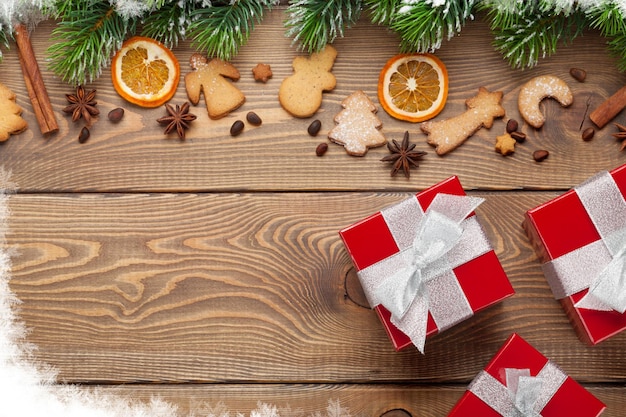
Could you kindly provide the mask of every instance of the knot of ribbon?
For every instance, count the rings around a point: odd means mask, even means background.
[[[505,371],[508,391],[509,390],[516,415],[520,417],[541,417],[539,403],[545,384],[544,378],[530,376],[530,369],[516,369],[506,368]]]
[[[607,311],[614,310],[622,314],[626,311],[626,227],[604,239],[602,239],[612,257],[611,260],[590,285],[588,293],[580,300],[576,303],[576,307],[587,308],[603,311]]]
[[[438,194],[432,202],[417,225],[415,236],[411,246],[404,250],[402,254],[406,266],[385,279],[374,291],[374,298],[378,304],[382,304],[391,314],[391,321],[395,324],[402,320],[409,310],[420,317],[415,321],[421,329],[413,334],[420,334],[416,338],[411,336],[412,341],[422,354],[424,348],[429,305],[428,283],[447,271],[452,269],[445,255],[458,243],[464,231],[461,224],[465,218],[473,212],[485,199],[480,198],[442,194]]]
[[[567,376],[561,369],[549,360],[533,378],[529,369],[504,368],[505,384],[484,370],[473,380],[468,389],[500,415],[504,417],[541,417],[543,410],[566,380]]]

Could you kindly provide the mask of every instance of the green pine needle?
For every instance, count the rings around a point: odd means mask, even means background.
[[[440,47],[444,39],[448,39],[460,32],[465,23],[472,15],[475,0],[460,0],[458,1],[448,1],[445,5],[434,7],[426,2],[420,2],[402,5],[395,13],[391,26],[402,38],[401,49],[405,52],[421,52],[434,51]]]
[[[490,10],[488,14],[492,31],[494,35],[494,47],[503,54],[503,56],[513,68],[534,67],[541,59],[551,55],[556,52],[559,42],[569,43],[575,39],[586,25],[586,19],[583,13],[575,11],[568,13],[554,13],[554,10],[548,10],[540,5],[527,5],[515,12],[508,12],[496,9]]]
[[[390,25],[394,18],[397,10],[400,4],[401,0],[364,0],[364,4],[369,13],[370,20],[376,24],[388,26]]]
[[[134,33],[135,27],[135,22],[125,20],[116,14],[108,0],[72,1],[68,0],[58,10],[59,23],[52,33],[53,44],[49,47],[47,53],[50,58],[50,66],[51,70],[69,84],[78,85],[97,79],[104,68],[108,66],[113,55],[120,47],[124,40],[127,33]]]
[[[622,14],[618,6],[614,4],[599,6],[588,11],[587,16],[590,22],[590,27],[598,29],[602,35],[610,39],[608,43],[610,53],[618,59],[617,65],[619,71],[626,72],[626,19]]]
[[[189,27],[190,37],[195,47],[204,52],[210,57],[217,57],[224,60],[230,60],[247,41],[256,22],[260,22],[266,9],[270,9],[274,2],[269,0],[239,0],[234,3],[213,1],[211,6],[196,9],[191,12],[192,21]]]
[[[6,31],[2,29],[2,25],[0,25],[0,45],[5,48],[9,49],[9,43]],[[3,58],[3,54],[1,50],[0,51],[0,62],[2,62]]]
[[[158,40],[168,47],[171,48],[175,47],[188,30],[191,23],[191,13],[195,10],[197,2],[193,1],[186,1],[182,2],[174,1],[159,0],[155,6],[156,10],[144,18],[141,35]]]
[[[345,28],[355,25],[360,16],[362,5],[362,0],[301,0],[297,1],[291,1],[287,9],[288,18],[285,23],[287,30],[287,36],[293,37],[293,43],[298,44],[298,48],[310,53],[320,51],[328,44],[334,42],[337,37],[343,37]]]

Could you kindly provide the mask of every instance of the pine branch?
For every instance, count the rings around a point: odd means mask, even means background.
[[[626,16],[623,15],[621,10],[615,3],[606,5],[598,6],[587,11],[587,16],[590,22],[589,26],[599,30],[602,36],[609,38],[608,46],[610,53],[618,59],[617,65],[619,71],[626,72]]]
[[[9,44],[6,31],[4,29],[6,28],[3,28],[1,24],[0,27],[0,45],[5,48],[9,49]],[[3,54],[1,49],[0,52],[0,63],[3,59]]]
[[[293,37],[293,43],[298,45],[299,49],[304,50],[310,53],[319,51],[339,37],[343,37],[345,29],[355,24],[360,16],[362,5],[362,0],[300,0],[291,1],[287,9],[288,18],[285,23],[287,30],[287,36]]]
[[[270,0],[238,0],[232,4],[228,1],[213,1],[211,5],[191,11],[192,22],[189,26],[190,36],[195,47],[206,52],[209,57],[217,57],[224,60],[230,60],[247,41],[256,23],[260,22],[266,9],[270,9],[277,2]]]
[[[142,35],[151,38],[158,40],[170,48],[175,47],[180,40],[184,39],[191,23],[191,14],[196,8],[197,1],[184,1],[182,2],[170,0],[152,0],[156,2],[156,10],[146,16],[143,23]]]
[[[422,1],[414,3],[403,4],[396,12],[390,27],[401,36],[401,49],[405,52],[421,52],[434,51],[440,47],[444,39],[448,39],[460,32],[465,22],[471,15],[476,0],[459,0],[457,1],[448,1],[440,6],[434,6],[429,2]]]
[[[108,0],[100,0],[78,1],[67,0],[57,10],[60,21],[52,33],[53,44],[49,47],[47,53],[51,57],[50,68],[65,81],[73,85],[82,84],[94,80],[100,76],[103,69],[108,66],[113,55],[121,46],[127,34],[135,31],[135,20],[124,20],[115,11]]]
[[[376,24],[389,26],[395,17],[396,12],[399,7],[401,0],[364,0],[364,7],[368,10],[371,22]]]
[[[554,10],[555,5],[545,2],[531,3],[521,5],[515,10],[505,10],[496,7],[489,9],[488,17],[494,37],[494,46],[500,52],[513,68],[534,67],[540,59],[549,56],[556,52],[559,42],[570,43],[577,37],[588,24],[585,14],[580,11],[572,9],[564,9]]]

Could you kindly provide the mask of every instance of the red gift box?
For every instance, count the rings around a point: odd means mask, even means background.
[[[515,397],[513,393],[514,378],[507,380],[507,375],[524,374],[531,377],[540,377],[542,381],[539,395],[533,398],[537,402],[535,411],[543,417],[598,417],[607,407],[599,400],[555,365],[517,334],[513,334],[479,375],[473,381],[447,417],[497,417],[517,415],[513,405]],[[523,386],[519,383],[518,390]]]
[[[453,269],[457,281],[473,313],[492,305],[515,293],[494,251],[490,248],[485,253]],[[399,252],[399,245],[381,211],[340,231],[340,235],[353,261],[358,273],[378,263]],[[439,193],[459,196],[466,196],[458,177],[453,176],[419,193],[415,197],[421,210],[425,211]],[[391,340],[394,347],[398,351],[412,344],[411,339],[391,322],[391,314],[383,305],[378,305],[373,307],[378,314]],[[432,335],[440,331],[429,309],[426,335]],[[475,217],[473,212],[470,217]]]
[[[554,272],[551,263],[584,248],[601,243],[601,236],[575,188],[556,198],[525,213],[523,226],[540,259],[544,264],[544,271],[553,290],[560,287],[559,280],[565,281],[572,280],[571,276],[557,276],[553,279],[551,275],[567,275],[564,273]],[[569,295],[558,294],[562,291],[555,292],[555,296],[561,303],[581,340],[589,344],[594,345],[626,329],[626,313],[621,314],[617,311],[604,311],[574,306],[588,293],[587,288]],[[615,193],[621,193],[622,197],[626,196],[626,164],[608,173],[615,181]],[[605,267],[604,263],[591,257],[580,257],[584,263],[578,265],[572,264],[572,268],[591,275],[594,270],[597,276],[599,268]],[[603,204],[605,195],[598,195],[596,204]],[[613,215],[611,208],[607,208],[605,211]]]

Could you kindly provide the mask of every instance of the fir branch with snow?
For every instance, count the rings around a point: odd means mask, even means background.
[[[47,17],[47,12],[54,7],[54,0],[3,0],[0,6],[0,45],[8,49],[9,45],[9,40],[13,38],[13,32],[15,25],[22,24],[31,29]],[[0,50],[0,61],[3,56]]]
[[[191,22],[189,26],[189,35],[195,47],[210,57],[217,57],[223,60],[229,60],[238,53],[240,47],[246,43],[256,23],[261,21],[266,11],[270,10],[273,6],[278,4],[278,0],[226,0],[222,1],[203,2],[204,7],[198,7],[190,12]]]
[[[109,65],[113,55],[121,46],[127,35],[136,31],[136,19],[126,19],[116,11],[115,6],[107,0],[90,0],[81,2],[69,0],[59,2],[55,16],[59,21],[52,33],[53,44],[49,47],[47,52],[50,59],[50,68],[67,83],[75,85],[84,84],[98,78],[104,69]]]
[[[337,37],[343,37],[345,29],[355,24],[360,16],[362,8],[362,0],[299,0],[290,2],[286,12],[288,16],[285,24],[287,28],[287,36],[293,37],[293,43],[298,45],[298,48],[310,53],[321,51],[326,45],[334,42]]]
[[[209,56],[229,60],[236,54],[241,46],[246,43],[255,24],[261,20],[265,12],[278,2],[274,0],[114,0],[56,0],[55,16],[59,21],[52,35],[54,42],[47,51],[51,59],[50,68],[66,82],[76,85],[95,80],[110,63],[113,56],[126,38],[136,34],[141,26],[142,30],[140,34],[160,41],[169,47],[174,47],[181,39],[190,38],[195,47]]]
[[[543,0],[536,2],[505,2],[489,0],[481,2],[479,9],[487,11],[491,29],[494,36],[494,46],[500,52],[513,68],[533,67],[542,59],[555,53],[560,43],[570,43],[581,34],[584,28],[588,26],[587,16],[574,2],[560,1],[555,2]]]
[[[401,36],[401,50],[405,52],[432,52],[440,48],[444,40],[448,40],[460,32],[468,19],[473,18],[472,11],[475,5],[476,0],[461,0],[455,1],[433,0],[402,0],[389,26]]]
[[[142,35],[159,41],[170,48],[177,46],[178,42],[184,39],[188,32],[192,19],[192,13],[198,7],[198,3],[194,1],[171,1],[162,0],[155,5],[157,11],[149,14],[144,18],[143,23]]]

